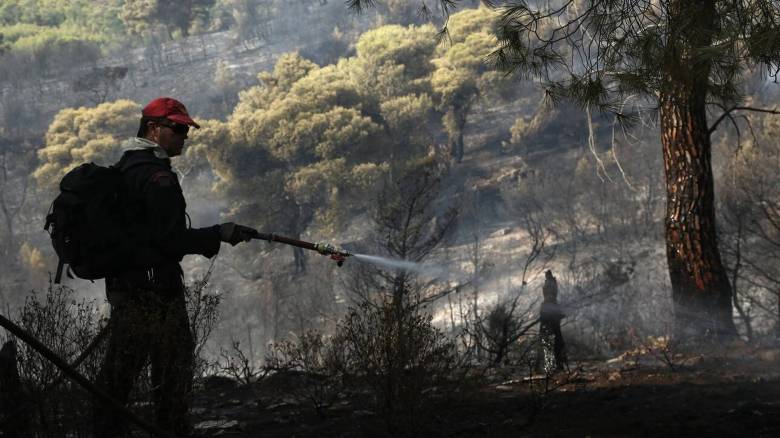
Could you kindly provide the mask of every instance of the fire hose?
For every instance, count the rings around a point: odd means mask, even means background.
[[[293,246],[318,252],[319,254],[330,256],[330,258],[336,261],[338,266],[342,266],[347,257],[352,256],[352,253],[328,243],[315,243],[293,239],[288,237],[281,236],[270,233],[265,233],[255,232],[254,239],[265,240],[271,242],[278,242]]]

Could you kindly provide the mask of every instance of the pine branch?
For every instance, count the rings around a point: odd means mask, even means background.
[[[712,134],[717,128],[717,127],[725,118],[730,117],[730,114],[735,111],[749,111],[780,115],[780,111],[776,109],[757,108],[753,107],[737,106],[733,106],[724,111],[709,129],[707,134]]]

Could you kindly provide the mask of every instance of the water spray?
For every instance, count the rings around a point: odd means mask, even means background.
[[[353,257],[363,262],[383,266],[387,268],[404,270],[435,277],[440,277],[447,274],[447,270],[440,267],[423,267],[420,263],[404,260],[391,259],[383,257],[364,254],[353,253],[331,244],[322,242],[318,243],[309,242],[295,239],[270,233],[262,233],[256,231],[253,237],[255,239],[283,243],[288,245],[318,252],[320,254],[325,255],[336,261],[338,266],[342,266],[347,257]]]
[[[271,242],[277,242],[309,250],[315,251],[322,255],[330,256],[331,259],[336,261],[338,266],[342,266],[347,257],[353,256],[353,254],[343,249],[331,244],[322,242],[316,243],[308,242],[268,233],[255,232],[254,239],[265,240]]]
[[[424,266],[420,263],[407,260],[402,260],[364,254],[353,253],[354,258],[362,262],[369,263],[391,269],[396,269],[410,272],[435,278],[449,277],[450,271],[440,266]]]

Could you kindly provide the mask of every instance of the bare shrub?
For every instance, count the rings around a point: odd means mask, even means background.
[[[279,372],[300,372],[305,380],[303,386],[298,389],[295,395],[311,402],[319,416],[326,417],[325,408],[332,405],[342,390],[342,384],[340,372],[343,360],[332,342],[317,330],[308,330],[294,340],[283,341],[271,345],[266,360],[265,370]]]
[[[419,306],[403,304],[399,307],[389,299],[379,304],[365,302],[350,309],[337,326],[335,334],[329,338],[316,331],[309,331],[292,340],[272,345],[266,361],[266,369],[275,372],[301,372],[305,382],[297,394],[312,402],[319,415],[326,416],[325,408],[345,393],[362,394],[367,388],[376,410],[382,417],[392,435],[415,435],[423,432],[430,417],[430,408],[444,397],[465,392],[466,374],[468,370],[457,355],[454,343],[432,325],[430,316],[422,312]]]
[[[488,307],[481,309],[479,304],[481,292],[479,286],[490,270],[481,267],[483,256],[479,239],[475,237],[472,247],[471,261],[475,278],[472,282],[471,302],[465,312],[461,310],[461,320],[463,321],[464,347],[475,350],[477,361],[481,362],[486,359],[491,366],[498,366],[503,364],[523,362],[531,350],[528,343],[523,338],[540,320],[533,315],[537,300],[529,297],[528,280],[539,272],[542,267],[553,257],[555,251],[547,246],[552,234],[539,202],[529,197],[522,201],[523,208],[514,212],[519,218],[520,227],[527,236],[529,247],[520,265],[520,287],[509,287],[504,296]]]
[[[243,384],[250,384],[258,380],[265,375],[263,369],[255,364],[253,360],[246,354],[237,340],[232,340],[230,348],[220,347],[219,358],[214,366],[218,374],[224,375],[232,378]]]
[[[65,361],[71,364],[77,363],[76,369],[90,380],[94,381],[101,367],[105,349],[105,336],[98,336],[106,330],[106,320],[100,316],[95,301],[77,300],[74,289],[49,283],[45,294],[39,294],[34,291],[27,297],[14,321],[32,336],[39,340]],[[22,405],[30,419],[31,430],[40,436],[80,436],[90,429],[91,407],[92,397],[85,390],[62,377],[60,370],[26,344],[18,342],[18,369],[29,403]],[[206,361],[199,357],[204,344],[213,328],[218,316],[217,308],[220,296],[208,292],[209,271],[204,277],[186,290],[187,305],[193,334],[196,341],[196,367],[201,373]],[[148,366],[131,394],[131,399],[138,406],[146,406],[151,399],[151,387]]]
[[[479,346],[490,354],[490,364],[499,365],[511,357],[513,352],[517,353],[517,360],[522,361],[531,350],[518,342],[538,321],[531,321],[530,314],[530,308],[519,312],[517,299],[510,301],[502,301],[496,304],[488,311],[484,321],[477,327],[482,327],[483,343]]]
[[[87,421],[90,417],[90,396],[78,386],[62,378],[58,369],[29,346],[20,342],[18,346],[18,366],[20,377],[28,397],[31,409],[25,410],[31,421],[31,430],[41,436],[76,436],[89,428]],[[32,336],[39,340],[67,362],[72,363],[91,345],[104,323],[99,316],[94,301],[76,301],[73,290],[67,287],[50,284],[46,292],[42,297],[34,292],[28,297],[20,310],[15,322]],[[98,371],[103,354],[102,348],[99,344],[82,362],[77,369],[88,378],[93,380]]]
[[[195,343],[194,358],[194,374],[196,378],[203,376],[209,366],[207,359],[203,357],[203,349],[219,318],[219,306],[221,302],[222,296],[212,291],[209,285],[214,265],[213,261],[204,276],[185,288],[185,297],[191,332]]]
[[[680,354],[679,349],[680,345],[679,341],[668,335],[655,337],[650,336],[640,341],[641,344],[645,352],[651,355],[664,364],[672,371],[677,371],[680,366],[679,362],[680,358]]]
[[[570,267],[569,280],[574,286],[564,294],[565,300],[568,304],[571,312],[569,323],[577,329],[577,335],[573,340],[572,347],[582,354],[610,355],[634,347],[628,332],[639,327],[649,330],[660,325],[657,316],[648,311],[655,303],[649,302],[653,297],[640,287],[635,280],[636,259],[630,258],[623,260],[584,260],[575,266]]]
[[[430,316],[422,313],[419,307],[407,304],[395,305],[387,301],[377,305],[364,303],[350,310],[339,325],[333,340],[333,348],[341,353],[339,368],[342,374],[364,381],[373,391],[377,408],[383,415],[391,431],[402,433],[416,433],[425,424],[426,413],[436,389],[447,385],[450,379],[459,368],[455,345],[439,330],[432,325]]]

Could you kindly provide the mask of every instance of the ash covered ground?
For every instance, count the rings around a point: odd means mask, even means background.
[[[498,437],[574,437],[741,436],[774,437],[780,432],[780,348],[760,348],[734,343],[705,350],[694,348],[679,352],[664,339],[648,339],[647,345],[607,360],[570,361],[570,370],[548,377],[530,374],[527,369],[503,367],[484,370],[478,381],[452,392],[430,387],[430,402],[415,420],[420,423],[413,430],[394,424],[372,407],[368,392],[350,391],[338,393],[332,404],[316,407],[312,390],[318,377],[295,372],[273,374],[255,383],[241,385],[230,379],[207,379],[193,400],[198,436],[251,437],[361,437],[365,436]]]

